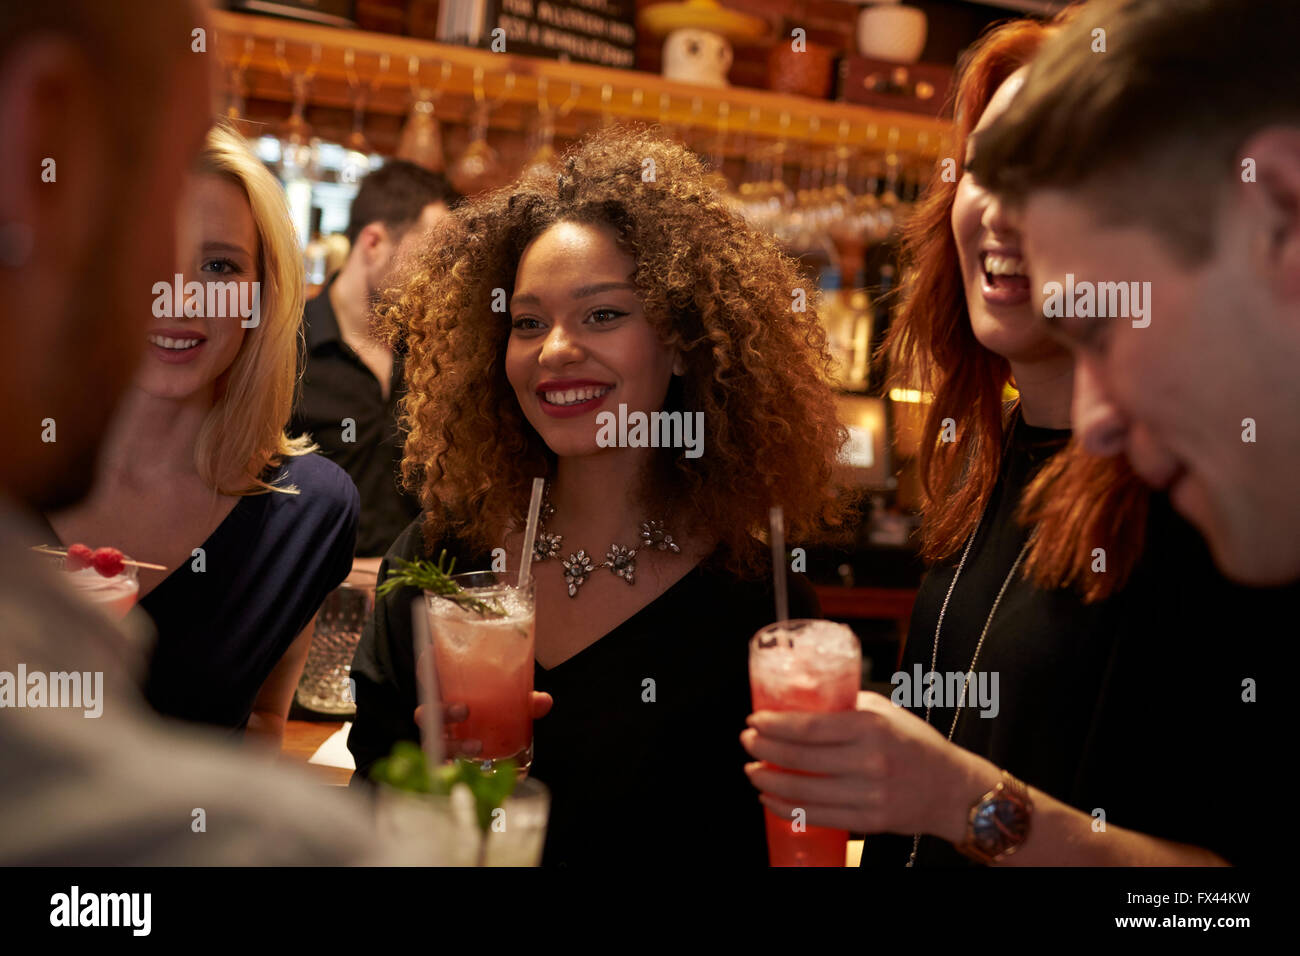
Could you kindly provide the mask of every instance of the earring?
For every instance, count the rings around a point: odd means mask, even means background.
[[[28,224],[20,222],[0,223],[0,267],[17,268],[24,266],[29,260],[33,245],[32,230]]]

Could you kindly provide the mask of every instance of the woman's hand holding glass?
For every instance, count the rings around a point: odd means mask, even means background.
[[[532,696],[532,719],[539,719],[547,715],[553,706],[553,699],[549,693],[533,691]],[[453,702],[443,706],[443,723],[459,723],[468,719],[469,709],[466,704]],[[466,755],[473,756],[481,747],[481,742],[471,739],[458,741],[458,745]],[[418,727],[422,726],[423,706],[417,706],[414,712],[414,719]]]
[[[863,833],[928,833],[959,844],[964,837],[967,814],[972,803],[999,779],[995,765],[948,741],[936,728],[877,693],[860,692],[856,710],[827,713],[761,711],[750,716],[740,742],[757,762],[745,765],[751,783],[761,791],[760,801],[779,816],[789,817],[797,807],[805,810],[808,824]],[[802,776],[766,769],[764,763],[821,776]]]

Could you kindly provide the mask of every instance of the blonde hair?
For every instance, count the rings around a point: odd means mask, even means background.
[[[297,494],[296,487],[271,485],[261,477],[267,468],[279,465],[284,456],[304,455],[317,449],[308,437],[289,438],[284,429],[291,415],[301,354],[305,347],[302,330],[304,299],[304,265],[282,187],[234,129],[219,125],[210,130],[195,171],[225,176],[241,185],[248,198],[258,236],[257,273],[261,286],[259,323],[248,329],[235,360],[217,381],[216,400],[200,431],[196,447],[196,466],[203,481],[223,494],[248,495],[275,491]]]

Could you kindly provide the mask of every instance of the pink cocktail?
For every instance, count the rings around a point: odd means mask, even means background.
[[[828,712],[854,710],[861,683],[861,653],[857,638],[846,625],[820,620],[790,620],[767,626],[757,633],[750,643],[750,679],[754,710]],[[800,817],[784,818],[764,809],[771,866],[845,866],[848,831],[809,825]],[[774,766],[784,772],[799,773]]]
[[[440,596],[426,593],[439,695],[444,705],[463,704],[468,706],[468,720],[444,724],[444,743],[447,756],[468,755],[485,763],[511,759],[524,772],[532,762],[532,699],[534,667],[534,605],[532,583],[521,589],[505,582],[507,576],[486,572],[454,575],[452,579],[470,596],[502,614],[483,614]],[[479,749],[467,748],[466,741],[478,741]]]
[[[104,548],[94,553],[84,545],[74,544],[67,553],[44,546],[32,548],[61,573],[65,581],[87,601],[99,607],[112,619],[122,619],[137,602],[139,591],[138,567],[116,549]]]
[[[111,577],[105,577],[91,567],[75,571],[65,571],[65,578],[87,600],[99,606],[111,617],[119,619],[125,616],[136,603],[139,591],[138,574],[135,566],[127,565],[121,573]]]

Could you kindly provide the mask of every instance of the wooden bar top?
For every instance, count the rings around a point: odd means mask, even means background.
[[[315,721],[287,720],[280,758],[283,762],[303,767],[323,784],[346,787],[354,771],[348,769],[323,766],[307,762],[324,741],[343,727],[343,721]]]

